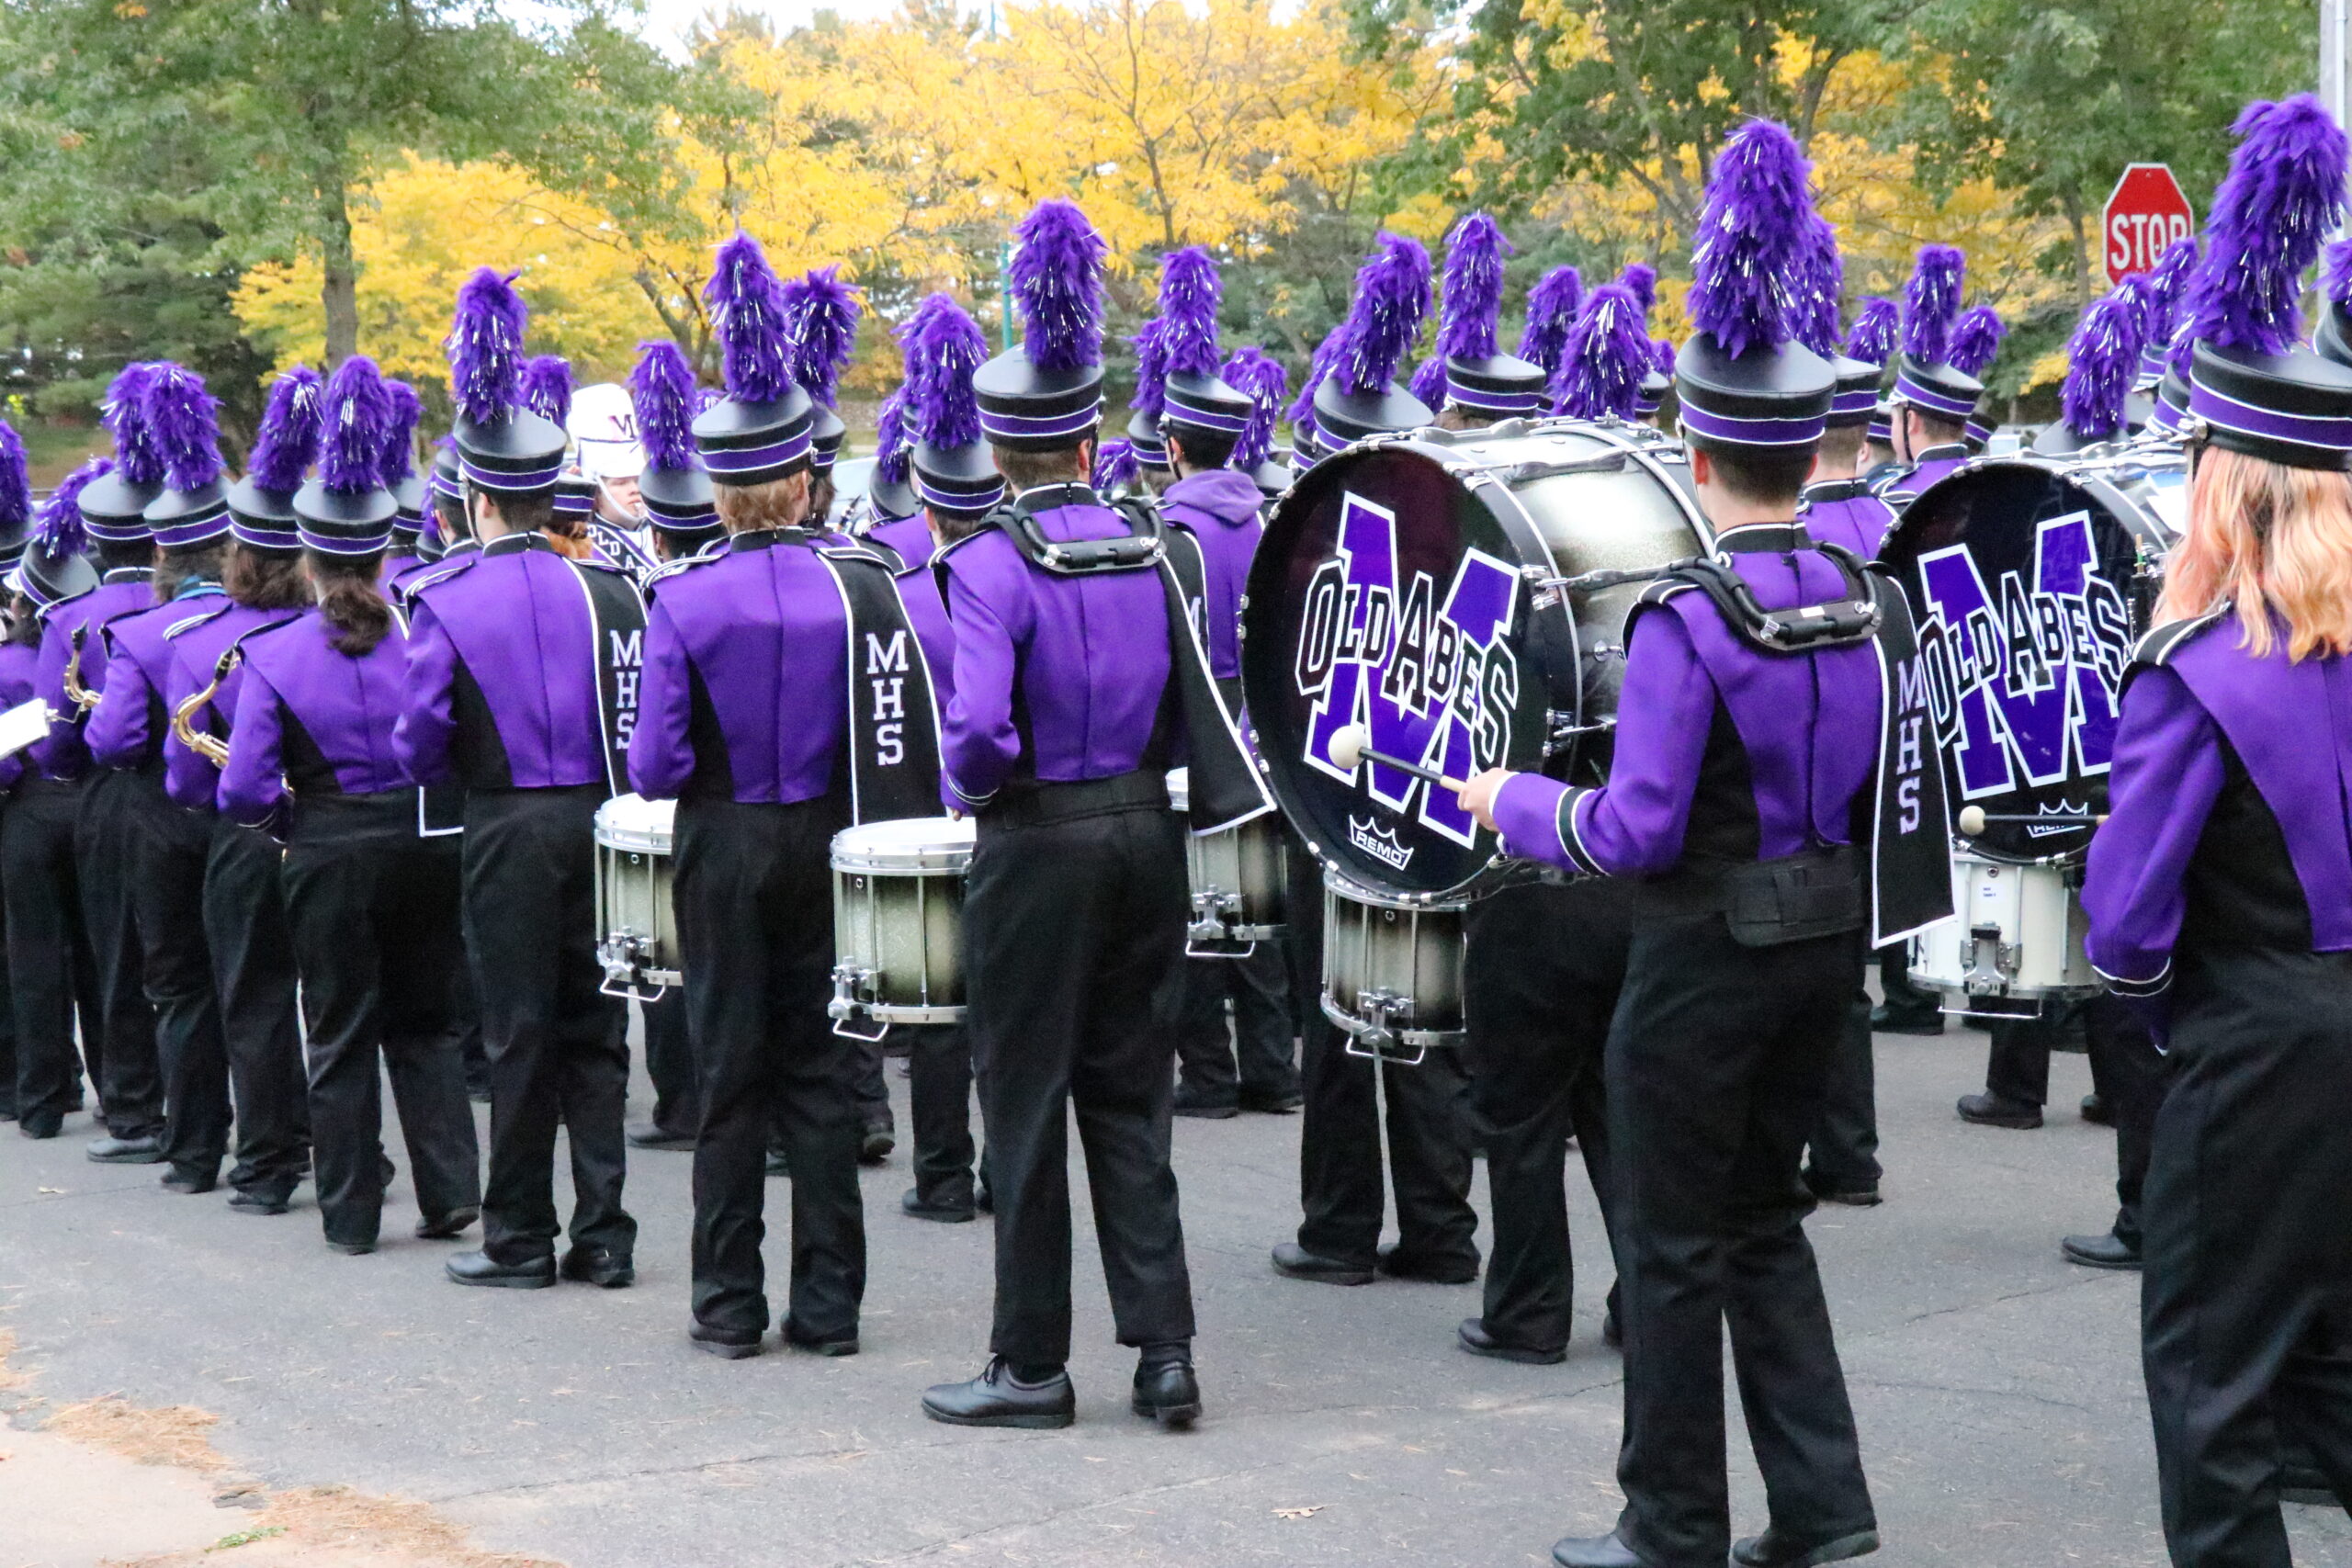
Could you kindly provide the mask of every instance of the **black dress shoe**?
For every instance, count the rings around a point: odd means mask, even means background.
[[[2097,1125],[2113,1126],[2116,1119],[2111,1106],[2100,1094],[2093,1093],[2083,1097],[2079,1105],[2079,1111],[2083,1120]]]
[[[865,1129],[861,1144],[859,1157],[861,1163],[871,1165],[883,1163],[896,1147],[895,1134],[891,1128],[885,1126],[875,1126]]]
[[[2070,1235],[2061,1239],[2062,1254],[2068,1261],[2089,1268],[2115,1270],[2140,1270],[2143,1265],[2140,1247],[2123,1241],[2111,1231],[2103,1234]]]
[[[1358,1286],[1373,1282],[1374,1269],[1313,1254],[1295,1242],[1286,1242],[1274,1247],[1270,1259],[1276,1271],[1289,1278],[1343,1286]]]
[[[1172,1115],[1193,1119],[1221,1120],[1237,1118],[1241,1111],[1238,1101],[1190,1098],[1180,1092],[1175,1098],[1171,1108]]]
[[[1202,1414],[1202,1401],[1195,1372],[1189,1360],[1172,1360],[1137,1366],[1130,1404],[1135,1415],[1156,1421],[1162,1428],[1173,1429],[1190,1427]]]
[[[763,1353],[762,1337],[756,1334],[746,1337],[708,1328],[698,1323],[689,1327],[688,1337],[695,1348],[706,1353],[721,1359],[732,1360],[750,1359]]]
[[[164,1158],[160,1138],[153,1135],[130,1138],[119,1138],[109,1135],[94,1141],[86,1146],[86,1156],[91,1162],[111,1164],[160,1164]]]
[[[1875,1530],[1863,1530],[1808,1544],[1782,1533],[1778,1526],[1772,1526],[1761,1535],[1738,1540],[1733,1548],[1732,1560],[1742,1568],[1814,1568],[1866,1555],[1879,1550],[1880,1541]]]
[[[651,1122],[633,1123],[626,1131],[627,1143],[632,1147],[653,1150],[678,1151],[692,1151],[698,1141],[695,1134],[672,1132]]]
[[[1623,1341],[1622,1327],[1618,1314],[1614,1308],[1605,1310],[1602,1326],[1602,1337],[1604,1344],[1611,1348],[1622,1348]]]
[[[635,1276],[632,1257],[605,1248],[574,1246],[563,1255],[560,1271],[563,1279],[607,1289],[624,1288],[633,1284]]]
[[[1874,1182],[1847,1187],[1839,1187],[1825,1183],[1815,1183],[1809,1172],[1805,1181],[1818,1201],[1846,1206],[1860,1207],[1878,1206],[1883,1201],[1878,1184]]]
[[[976,1186],[974,1197],[974,1208],[978,1213],[993,1215],[995,1211],[992,1191],[986,1182],[982,1181]]]
[[[27,1139],[46,1140],[58,1136],[62,1130],[62,1116],[50,1115],[19,1120],[18,1127],[19,1134]]]
[[[784,1343],[795,1349],[828,1358],[839,1358],[858,1355],[861,1343],[854,1333],[828,1338],[820,1338],[805,1335],[787,1320],[781,1325],[780,1336]]]
[[[290,1194],[262,1190],[241,1190],[232,1195],[227,1201],[227,1207],[235,1212],[261,1215],[282,1215],[290,1209]]]
[[[770,1145],[765,1153],[764,1174],[770,1178],[789,1178],[790,1172],[787,1156],[781,1146]]]
[[[925,1415],[935,1421],[958,1426],[1046,1429],[1066,1427],[1074,1422],[1074,1391],[1066,1371],[1058,1368],[1050,1377],[1033,1384],[1018,1382],[1002,1357],[993,1358],[980,1375],[966,1382],[937,1384],[927,1390],[921,1402]]]
[[[1239,1096],[1240,1110],[1258,1113],[1285,1115],[1296,1113],[1303,1105],[1303,1095],[1295,1090],[1267,1094],[1254,1094],[1246,1090]]]
[[[1478,1278],[1479,1263],[1476,1258],[1430,1258],[1404,1251],[1400,1243],[1384,1243],[1377,1248],[1376,1269],[1380,1274],[1396,1279],[1442,1284],[1461,1284],[1474,1281]]]
[[[1457,1327],[1457,1341],[1461,1348],[1475,1355],[1524,1364],[1547,1365],[1563,1362],[1566,1357],[1565,1348],[1547,1349],[1535,1347],[1512,1344],[1497,1338],[1487,1330],[1481,1317],[1474,1316],[1463,1320]]]
[[[469,1251],[447,1258],[444,1269],[450,1280],[464,1285],[519,1289],[538,1289],[554,1286],[557,1277],[556,1259],[548,1254],[522,1262],[510,1264],[498,1262],[483,1251]]]
[[[920,1188],[909,1189],[902,1196],[901,1204],[902,1212],[913,1217],[941,1223],[967,1223],[975,1219],[976,1210],[972,1203],[936,1202],[925,1200]]]
[[[1964,1121],[1975,1124],[2016,1130],[2033,1130],[2043,1126],[2043,1114],[2041,1108],[2028,1102],[1985,1093],[1963,1096],[1957,1103],[1958,1115]]]
[[[1594,1538],[1568,1538],[1556,1542],[1552,1549],[1553,1562],[1561,1568],[1647,1568],[1647,1564],[1613,1530],[1605,1536]]]
[[[421,1217],[413,1228],[413,1235],[420,1240],[452,1239],[474,1224],[480,1217],[480,1208],[469,1206],[438,1217]]]
[[[350,1256],[364,1256],[371,1254],[376,1250],[377,1243],[374,1239],[339,1239],[331,1235],[324,1238],[329,1248],[340,1254]]]
[[[2339,1501],[2327,1477],[2318,1468],[2309,1450],[2290,1440],[2282,1454],[2277,1486],[2280,1501],[2308,1506],[2335,1506]]]
[[[1919,1036],[1939,1036],[1944,1031],[1945,1021],[1940,1010],[1933,1009],[1891,1008],[1882,1003],[1872,1007],[1869,1025],[1873,1032]]]
[[[218,1184],[217,1172],[191,1171],[176,1167],[164,1175],[159,1183],[164,1190],[189,1195],[198,1195],[213,1191]]]

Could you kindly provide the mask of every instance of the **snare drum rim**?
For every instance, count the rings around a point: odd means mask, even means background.
[[[894,843],[861,843],[856,840],[873,827],[899,824],[862,824],[838,830],[829,844],[829,864],[833,871],[861,874],[901,877],[959,874],[968,872],[976,840],[967,819],[954,841],[910,841],[902,838]],[[904,821],[934,820],[931,818],[909,818]]]
[[[611,797],[598,807],[593,821],[592,837],[596,843],[630,852],[666,856],[674,854],[676,802],[670,800],[651,800],[631,794]],[[638,815],[639,807],[648,820],[642,823],[622,821],[621,817]]]

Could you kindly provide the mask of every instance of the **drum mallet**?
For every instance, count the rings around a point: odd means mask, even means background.
[[[1356,724],[1341,727],[1332,735],[1329,748],[1329,756],[1336,764],[1352,772],[1363,759],[1390,767],[1458,793],[1464,787],[1464,782],[1448,777],[1440,773],[1372,749],[1368,743],[1369,737],[1364,728]]]
[[[1972,805],[1962,808],[1955,822],[1961,833],[1972,837],[1980,836],[1989,823],[2019,823],[2052,827],[2093,828],[2107,818],[2057,814],[1987,814],[1979,807]]]

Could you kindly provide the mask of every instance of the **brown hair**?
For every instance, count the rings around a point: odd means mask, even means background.
[[[2288,466],[2211,446],[2199,455],[2190,486],[2188,528],[2166,562],[2165,590],[2156,613],[2160,623],[2202,615],[2223,605],[2233,606],[2242,629],[2242,644],[2258,658],[2269,655],[2283,621],[2290,660],[2352,651],[2352,474]]]
[[[300,554],[285,551],[260,551],[232,539],[226,561],[222,582],[230,598],[242,606],[267,610],[298,608],[311,604],[314,598],[309,582],[303,575]]]
[[[160,549],[151,581],[157,604],[167,604],[175,598],[186,582],[196,581],[217,582],[221,581],[227,541],[223,539],[195,547]]]
[[[1087,481],[1090,463],[1082,446],[1094,438],[1091,429],[1069,446],[1046,451],[1018,451],[992,444],[990,448],[994,465],[1015,494],[1045,485]]]
[[[808,515],[808,472],[804,469],[776,479],[745,487],[718,482],[713,484],[715,507],[729,535],[797,525]]]
[[[1946,416],[1916,403],[1905,403],[1897,407],[1895,415],[1898,422],[1906,410],[1919,420],[1928,435],[1934,438],[1928,445],[1947,445],[1962,440],[1966,433],[1965,421]]]
[[[1829,427],[1826,430],[1819,446],[1819,468],[1826,479],[1849,479],[1858,476],[1867,426],[1856,424]]]
[[[1729,495],[1741,502],[1759,505],[1786,505],[1793,517],[1795,505],[1812,468],[1815,447],[1763,448],[1722,445],[1690,434],[1685,429],[1689,445],[1709,455],[1715,479]]]
[[[307,548],[302,561],[316,590],[321,617],[337,631],[330,642],[338,652],[359,658],[372,651],[390,630],[391,613],[377,584],[382,557],[380,551],[359,556],[333,555]]]

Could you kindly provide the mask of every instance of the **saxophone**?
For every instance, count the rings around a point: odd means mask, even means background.
[[[88,626],[85,623],[74,627],[70,637],[70,654],[63,671],[62,681],[64,692],[75,706],[75,717],[85,714],[98,705],[102,693],[88,690],[80,681],[80,669]]]
[[[209,683],[178,704],[172,716],[171,725],[174,735],[191,750],[209,761],[216,769],[225,768],[229,753],[228,744],[207,730],[198,730],[191,722],[193,715],[211,701],[227,676],[242,661],[242,647],[233,644],[220,655]],[[69,672],[69,691],[72,679]]]

